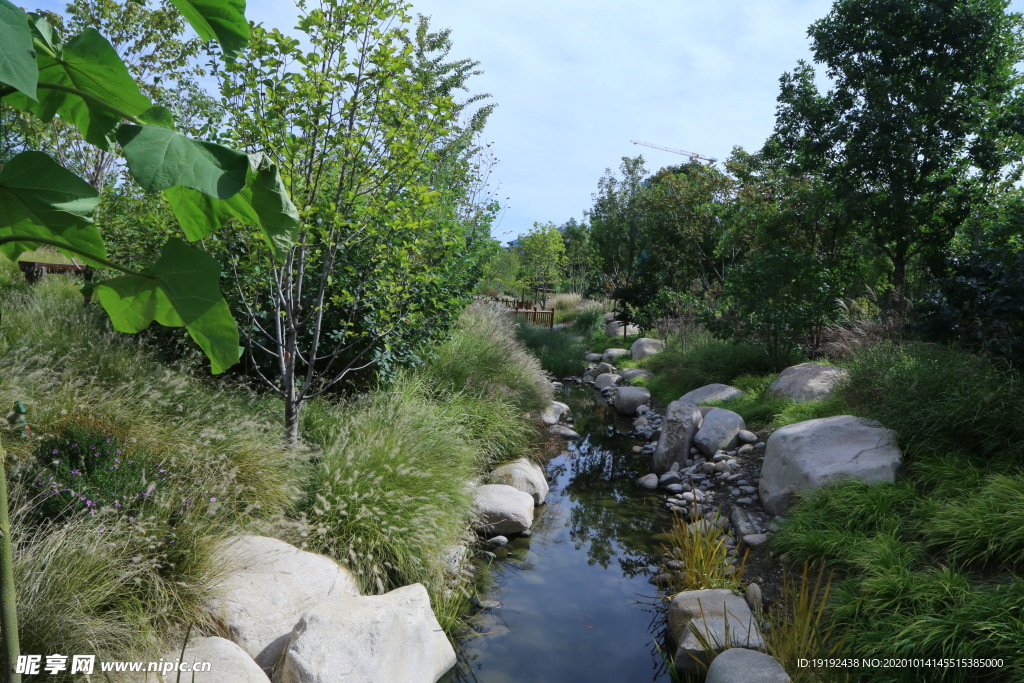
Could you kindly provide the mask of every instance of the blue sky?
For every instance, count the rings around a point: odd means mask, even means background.
[[[758,149],[772,129],[779,77],[800,59],[810,59],[807,27],[830,10],[831,0],[633,0],[412,0],[413,12],[431,16],[433,28],[452,28],[453,58],[475,58],[485,73],[471,82],[473,92],[489,92],[497,107],[484,134],[498,160],[492,176],[496,194],[507,207],[492,233],[504,241],[527,231],[535,221],[561,223],[571,217],[581,219],[606,168],[617,169],[622,157],[642,153],[651,172],[686,158],[629,143],[632,138],[724,160],[736,144],[752,151]],[[289,33],[297,13],[289,0],[249,0],[247,17]],[[42,0],[38,6],[56,10],[66,3]],[[1024,0],[1013,0],[1011,10],[1022,11]]]

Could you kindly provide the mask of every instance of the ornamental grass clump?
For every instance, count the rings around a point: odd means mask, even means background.
[[[459,544],[469,524],[473,482],[479,474],[480,453],[457,423],[445,419],[444,410],[424,395],[424,388],[406,383],[365,395],[345,406],[320,408],[316,417],[322,423],[312,426],[322,440],[322,449],[301,506],[312,528],[309,545],[340,560],[354,572],[365,592],[383,592],[418,581],[434,589],[446,573],[442,552]]]
[[[420,374],[434,387],[451,391],[496,398],[510,403],[520,411],[533,411],[545,408],[552,400],[553,390],[536,358],[529,353],[515,335],[515,323],[503,308],[481,304],[474,304],[467,308],[449,337],[426,362]]]
[[[746,552],[738,564],[733,561],[735,557],[728,543],[729,535],[721,528],[717,514],[714,519],[701,519],[696,522],[689,523],[677,514],[673,519],[669,545],[663,548],[666,556],[680,563],[683,567],[677,570],[668,569],[666,573],[670,578],[669,588],[672,593],[691,590],[727,588],[738,591],[741,587],[746,560]]]

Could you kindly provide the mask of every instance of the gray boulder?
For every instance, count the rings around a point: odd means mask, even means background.
[[[675,659],[676,667],[681,671],[695,673],[701,669],[701,663],[707,665],[718,653],[733,647],[757,649],[765,649],[764,641],[756,621],[744,598],[726,589],[706,589],[679,593],[673,597],[668,610],[669,629],[677,648]]]
[[[707,671],[705,683],[788,683],[792,680],[779,662],[768,654],[747,648],[731,648],[715,657]]]
[[[602,359],[602,354],[598,353],[587,353],[585,356],[585,360],[589,362],[600,362]]]
[[[183,653],[180,645],[169,652],[164,653],[163,660],[169,663],[186,662],[190,667],[197,662],[209,663],[209,671],[189,671],[182,674],[181,680],[198,683],[270,683],[268,676],[254,660],[236,644],[226,639],[214,636],[190,639]],[[154,673],[129,676],[121,680],[143,683],[156,683],[162,679]],[[175,674],[164,674],[163,681],[172,681]]]
[[[636,414],[637,408],[641,405],[649,404],[650,400],[650,393],[646,388],[640,387],[625,386],[620,388],[616,394],[614,401],[615,408],[618,413],[631,416]]]
[[[738,431],[745,429],[745,423],[742,417],[736,413],[720,408],[705,415],[702,425],[694,437],[693,441],[695,446],[707,457],[712,457],[718,450],[728,450],[736,444]]]
[[[659,479],[657,474],[648,474],[638,478],[636,482],[640,487],[649,490],[657,490],[659,483]]]
[[[672,401],[666,410],[660,436],[654,452],[652,462],[655,472],[659,474],[669,471],[674,463],[681,465],[690,458],[693,437],[704,421],[700,411],[695,405],[679,401]]]
[[[791,505],[794,494],[842,479],[853,479],[870,482],[893,482],[902,461],[901,453],[896,443],[894,432],[871,420],[847,415],[843,415],[795,423],[776,430],[768,440],[759,485],[759,491],[763,507],[773,515],[780,515]]]
[[[624,324],[622,321],[613,321],[606,323],[606,336],[613,337],[617,336],[622,338]],[[631,335],[636,335],[641,333],[640,328],[635,325],[629,325],[624,334]]]
[[[679,400],[691,403],[698,404],[715,401],[726,401],[743,395],[743,391],[729,385],[716,383],[707,385],[691,391],[681,397]]]
[[[550,426],[559,422],[563,417],[569,413],[569,407],[565,403],[554,401],[541,412],[541,420],[545,425]]]
[[[225,567],[226,572],[215,587],[214,597],[207,606],[210,616],[219,623],[225,633],[266,671],[273,667],[287,639],[289,629],[306,610],[317,604],[339,596],[354,596],[359,594],[357,583],[353,576],[330,558],[301,550],[277,539],[259,536],[240,536],[228,540],[214,548],[214,565]]]
[[[651,338],[640,338],[633,343],[630,350],[633,359],[638,360],[660,353],[664,348],[664,341]]]
[[[427,590],[420,584],[412,584],[383,595],[342,598],[325,602],[305,612],[292,630],[282,661],[275,674],[274,683],[331,683],[344,680],[348,683],[410,683],[435,682],[456,664],[456,655],[431,609]]]
[[[609,348],[604,351],[602,358],[604,362],[609,363],[622,356],[628,356],[630,352],[628,350],[620,348]]]
[[[622,378],[619,374],[606,373],[596,376],[594,383],[595,388],[600,389],[616,386],[621,383]]]
[[[826,366],[809,363],[804,363],[784,369],[773,383],[768,387],[768,394],[773,397],[780,398],[787,398],[801,402],[821,399],[830,395],[837,384],[848,376],[848,371],[843,368],[832,366]]]
[[[581,435],[571,428],[565,425],[557,424],[550,427],[549,431],[552,435],[559,436],[566,439],[572,440],[581,438]]]
[[[599,362],[593,369],[594,374],[598,375],[606,373],[616,373],[616,368],[609,363],[605,362]]]
[[[654,374],[648,370],[640,368],[627,368],[620,371],[619,374],[624,382],[629,382],[635,379],[650,379]]]
[[[544,503],[549,487],[544,471],[538,464],[526,458],[522,458],[500,466],[491,472],[489,479],[491,484],[504,484],[531,495],[536,506]]]
[[[516,534],[529,529],[533,522],[534,512],[534,497],[509,485],[501,484],[488,484],[477,487],[474,496],[474,503],[478,513],[476,531],[486,536]]]

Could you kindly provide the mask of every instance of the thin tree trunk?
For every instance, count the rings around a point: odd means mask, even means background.
[[[2,632],[3,666],[5,673],[4,680],[8,683],[21,683],[21,674],[16,673],[16,663],[20,653],[17,614],[17,605],[13,569],[13,554],[11,542],[11,531],[9,519],[4,450],[0,447],[0,536],[0,599],[0,628]]]

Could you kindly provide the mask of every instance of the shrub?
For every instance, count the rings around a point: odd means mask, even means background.
[[[579,311],[573,326],[573,331],[586,339],[592,336],[599,331],[604,333],[604,313],[603,308],[598,302],[592,302],[592,304]]]

